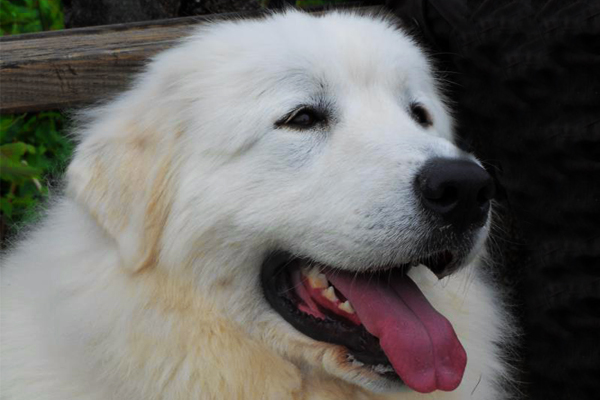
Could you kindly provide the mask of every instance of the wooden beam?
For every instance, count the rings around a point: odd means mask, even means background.
[[[113,95],[126,88],[134,73],[140,71],[150,56],[174,45],[194,27],[207,21],[231,17],[233,15],[223,14],[209,17],[189,17],[139,23],[118,24],[99,27],[74,29],[3,37],[0,42],[0,113],[9,113],[78,107]]]
[[[0,37],[0,113],[11,113],[59,109],[83,106],[111,96],[126,88],[134,73],[141,70],[149,57],[174,45],[195,26],[211,21],[234,18],[259,16],[263,12],[250,12],[238,14],[220,14],[197,17],[188,17],[146,22],[122,24]],[[362,10],[374,11],[376,7],[366,7]]]

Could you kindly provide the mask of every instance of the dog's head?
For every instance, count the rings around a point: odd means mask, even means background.
[[[157,56],[130,92],[96,111],[69,172],[69,191],[85,206],[117,244],[123,265],[132,273],[147,268],[163,268],[171,274],[191,279],[209,301],[216,303],[224,316],[304,370],[320,371],[373,390],[399,389],[404,384],[418,391],[452,390],[460,383],[467,357],[450,323],[431,306],[425,296],[435,297],[435,287],[420,288],[412,281],[433,271],[440,278],[461,268],[477,254],[487,234],[492,182],[476,160],[453,145],[451,121],[426,58],[416,44],[390,20],[343,13],[313,16],[290,11],[258,20],[222,22],[203,28],[175,48]]]

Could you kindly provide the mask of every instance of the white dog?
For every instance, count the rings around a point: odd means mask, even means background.
[[[504,399],[507,373],[496,344],[505,342],[512,329],[495,292],[482,278],[476,264],[489,228],[491,180],[475,159],[454,146],[450,119],[422,51],[388,18],[333,12],[321,17],[290,11],[258,19],[221,22],[202,27],[178,46],[157,56],[128,92],[91,112],[80,130],[81,142],[68,171],[66,195],[51,208],[49,217],[4,258],[2,272],[2,400],[202,399]]]

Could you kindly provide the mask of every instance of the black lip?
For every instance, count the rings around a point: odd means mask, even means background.
[[[347,348],[354,359],[365,364],[373,366],[377,365],[392,366],[379,345],[379,340],[368,332],[363,326],[358,326],[332,319],[322,320],[306,314],[298,310],[289,278],[288,270],[295,263],[301,263],[307,259],[282,251],[277,251],[268,256],[263,263],[261,271],[261,283],[265,297],[271,306],[289,323],[300,332],[316,340],[343,346]],[[391,372],[379,375],[396,380],[400,380],[396,373]]]
[[[423,264],[429,269],[440,279],[454,272],[460,264],[460,261],[455,253],[448,250],[444,250],[435,252],[423,257],[419,258],[419,263]]]

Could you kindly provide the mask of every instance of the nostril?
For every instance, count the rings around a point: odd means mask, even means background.
[[[426,182],[421,182],[420,189],[424,200],[430,204],[433,208],[442,209],[453,206],[459,200],[459,191],[458,187],[452,184],[440,185],[433,184],[425,181]]]
[[[442,193],[440,197],[436,199],[429,199],[438,203],[443,206],[453,205],[458,199],[458,188],[453,185],[448,185],[442,189]]]

